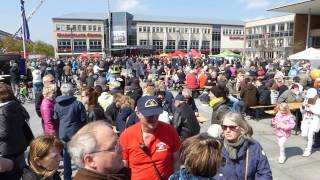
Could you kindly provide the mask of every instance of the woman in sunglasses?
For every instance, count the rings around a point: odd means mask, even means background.
[[[223,116],[222,121],[223,136],[224,138],[222,151],[222,155],[226,160],[225,165],[221,170],[226,179],[241,180],[252,180],[256,179],[271,180],[272,178],[272,174],[267,157],[263,150],[261,145],[258,142],[251,138],[252,132],[252,128],[240,113],[228,112]]]

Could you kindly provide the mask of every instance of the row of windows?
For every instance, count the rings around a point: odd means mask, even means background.
[[[173,27],[157,27],[143,26],[139,26],[138,31],[139,29],[139,32],[151,32],[163,33],[161,32],[173,33],[177,32],[184,33],[188,33],[190,32],[194,34],[199,34],[201,32],[205,34],[209,34],[211,33],[211,29],[204,28],[206,29],[199,28],[195,28]]]
[[[268,46],[266,47],[291,47],[293,44],[293,38],[278,38],[276,39],[262,40],[258,40],[250,41],[249,39],[247,46],[249,48],[254,47],[256,48]]]
[[[278,37],[284,37],[293,36],[293,30],[288,30],[290,31],[274,32],[262,34],[251,34],[246,36],[246,38],[250,40],[251,39],[266,39]]]
[[[240,29],[223,29],[223,35],[244,35],[244,31]]]
[[[82,52],[99,52],[103,49],[102,48],[101,40],[97,40],[93,39],[89,40],[89,49],[87,49],[87,44],[86,40],[79,39],[75,39],[74,41],[73,39],[73,52],[77,53]],[[68,53],[72,52],[71,41],[72,40],[66,39],[59,39],[57,40],[58,48],[58,52],[61,53]]]
[[[153,47],[156,49],[163,49],[163,40],[153,40],[152,43]],[[175,40],[168,40],[167,43],[166,49],[171,50],[175,50],[176,48],[176,44]],[[178,49],[187,49],[188,41],[186,40],[180,40],[178,43]],[[190,43],[190,48],[193,49],[198,49],[199,47],[199,41],[197,40],[191,40]],[[202,41],[202,44],[201,49],[209,49],[210,47],[210,41]],[[140,45],[148,45],[148,41],[146,40],[140,40]]]
[[[292,22],[282,22],[284,23],[280,23],[272,24],[268,25],[258,26],[247,28],[247,33],[248,35],[257,34],[261,34],[277,32],[293,31],[294,27],[294,23]]]
[[[70,25],[60,24],[56,24],[56,31],[71,31],[72,28],[72,31],[77,32],[89,31],[96,32],[101,32],[102,30],[102,25]]]

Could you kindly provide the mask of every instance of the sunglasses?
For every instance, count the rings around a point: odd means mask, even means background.
[[[232,131],[234,131],[238,129],[238,126],[233,125],[229,126],[225,125],[223,125],[221,126],[223,130],[227,130],[228,128]]]

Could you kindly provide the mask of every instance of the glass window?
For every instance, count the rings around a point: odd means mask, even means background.
[[[173,32],[176,32],[176,28],[174,26],[172,29]]]
[[[138,31],[141,32],[142,32],[142,28],[143,27],[139,26]]]
[[[198,33],[199,35],[200,31],[199,28],[196,28],[196,33]]]
[[[153,40],[153,47],[157,50],[163,49],[163,40]]]
[[[82,30],[85,31],[86,31],[86,25],[82,25]]]
[[[89,52],[102,52],[102,45],[101,40],[97,39],[90,39],[89,42]]]
[[[160,27],[160,31],[162,34],[163,30],[163,27]]]
[[[82,26],[80,25],[77,26],[77,31],[82,31]]]
[[[143,32],[146,32],[147,30],[145,26],[143,26]]]
[[[152,27],[152,32],[156,32],[156,28],[154,27]]]
[[[185,50],[187,50],[187,40],[180,40],[178,44],[178,49]]]
[[[70,25],[66,25],[66,30],[69,31],[70,31],[71,27],[70,29]]]
[[[56,31],[60,31],[61,29],[61,25],[60,24],[56,24]]]
[[[98,26],[98,31],[101,32],[101,26]]]
[[[147,27],[147,32],[150,32],[150,27]]]
[[[89,25],[88,27],[88,31],[92,31],[92,25]]]
[[[71,51],[71,40],[69,39],[58,39],[57,42],[57,47],[58,53],[70,53]]]
[[[169,40],[167,41],[167,45],[166,49],[173,51],[175,50],[175,40]]]
[[[185,28],[184,32],[187,33],[188,33],[188,28]]]
[[[147,44],[147,40],[140,40],[140,45],[142,46],[146,46]]]
[[[191,40],[190,47],[190,49],[198,49],[199,47],[199,41],[197,40]]]
[[[76,31],[76,27],[78,27],[76,25],[72,25],[72,30],[75,31]]]
[[[97,26],[95,25],[93,25],[93,31],[97,31]]]
[[[160,28],[158,26],[156,29],[157,31],[155,32],[160,32]]]

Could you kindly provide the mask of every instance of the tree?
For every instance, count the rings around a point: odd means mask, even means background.
[[[51,57],[54,56],[54,47],[51,45],[42,41],[37,41],[33,43],[33,53],[37,54],[41,54],[46,55]]]

